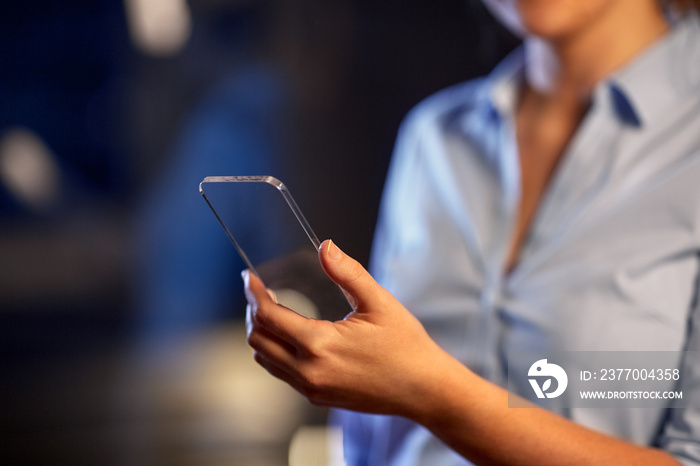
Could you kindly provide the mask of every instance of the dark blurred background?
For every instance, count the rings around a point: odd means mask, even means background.
[[[400,120],[413,105],[437,90],[488,72],[516,43],[490,17],[477,0],[409,1],[329,0],[32,0],[3,2],[0,11],[0,381],[0,464],[321,465],[329,432],[321,428],[326,415],[254,365],[244,340],[239,272],[243,267],[196,188],[205,175],[272,174],[285,181],[320,238],[332,238],[347,252],[366,264],[383,183]]]

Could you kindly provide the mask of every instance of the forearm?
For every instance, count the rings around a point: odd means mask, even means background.
[[[400,415],[422,424],[456,451],[477,464],[528,465],[679,464],[663,451],[637,446],[584,428],[540,408],[509,408],[507,392],[477,376],[438,346],[429,336],[421,324],[392,296],[375,282],[360,265],[327,241],[320,252],[322,264],[329,276],[352,296],[356,309],[342,321],[332,322],[307,319],[272,301],[261,281],[249,273],[244,274],[248,301],[247,326],[249,344],[253,347],[256,360],[272,374],[287,382],[316,404],[372,413]]]
[[[598,465],[603,464],[630,465],[679,465],[677,461],[664,451],[635,445],[591,430],[541,408],[508,408],[508,392],[477,376],[451,357],[446,357],[435,369],[438,384],[427,381],[417,386],[422,398],[421,405],[407,408],[407,417],[425,426],[457,452],[477,464],[522,465]]]

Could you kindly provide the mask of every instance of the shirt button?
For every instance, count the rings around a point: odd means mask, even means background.
[[[497,288],[486,287],[482,292],[480,298],[480,302],[482,309],[487,310],[493,310],[496,306],[498,302],[499,296],[499,292]]]

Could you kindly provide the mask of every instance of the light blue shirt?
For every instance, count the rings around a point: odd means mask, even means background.
[[[384,193],[371,265],[373,275],[422,321],[429,333],[442,347],[484,377],[504,386],[506,352],[532,350],[587,351],[665,351],[700,350],[700,317],[700,310],[695,310],[698,285],[700,241],[700,21],[691,15],[627,66],[596,86],[589,110],[563,156],[541,202],[514,271],[506,273],[506,258],[513,234],[520,192],[520,176],[513,115],[523,71],[523,52],[515,51],[487,78],[452,87],[429,98],[414,109],[402,126]],[[687,409],[571,409],[562,414],[585,426],[639,444],[661,446],[689,464],[700,464],[700,387],[700,360],[678,361],[688,396],[698,397]],[[469,464],[421,427],[401,418],[341,412],[348,465],[418,465],[433,466]]]

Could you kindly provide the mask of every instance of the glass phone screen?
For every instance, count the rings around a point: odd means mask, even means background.
[[[327,277],[318,260],[319,240],[286,187],[281,181],[271,176],[211,176],[204,179],[200,184],[200,192],[234,246],[242,262],[240,268],[247,268],[260,277],[268,288],[274,291],[278,302],[308,317],[334,320],[341,319],[352,310],[341,289]]]

